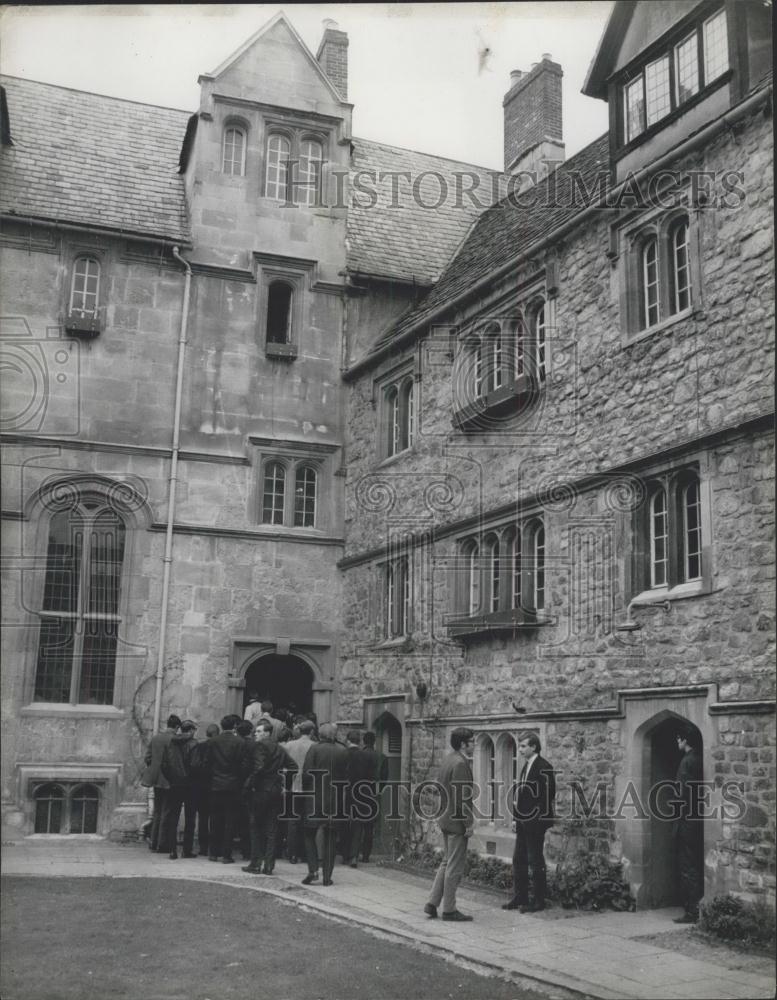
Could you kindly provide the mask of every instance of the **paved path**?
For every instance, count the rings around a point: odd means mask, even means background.
[[[679,910],[648,911],[635,914],[567,914],[555,909],[533,916],[501,911],[496,895],[470,890],[459,890],[459,907],[474,916],[474,922],[460,925],[429,919],[422,913],[429,886],[423,879],[372,864],[353,869],[336,866],[332,887],[300,885],[306,867],[278,861],[275,877],[253,876],[241,872],[239,863],[229,866],[200,859],[171,861],[165,856],[151,853],[144,845],[116,845],[97,838],[29,838],[3,846],[3,875],[40,876],[164,877],[216,882],[268,894],[390,936],[492,972],[548,985],[553,996],[571,990],[606,1000],[695,998],[757,1000],[774,996],[774,975],[753,973],[690,957],[636,939],[672,929],[679,935],[689,931],[672,923]]]

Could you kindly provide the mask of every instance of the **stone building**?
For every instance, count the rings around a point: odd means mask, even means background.
[[[560,66],[548,55],[511,79],[505,102],[504,174],[353,137],[345,33],[330,22],[315,57],[280,14],[202,81],[201,108],[194,115],[8,78],[3,127],[3,354],[16,377],[5,392],[3,795],[5,818],[21,832],[119,833],[136,828],[146,806],[137,767],[150,731],[169,710],[206,721],[243,706],[248,690],[378,733],[395,782],[432,778],[454,725],[476,729],[477,847],[500,857],[511,854],[512,832],[503,801],[516,770],[518,733],[536,731],[559,776],[559,819],[548,845],[558,859],[580,847],[620,859],[642,906],[672,902],[670,826],[655,817],[654,787],[675,775],[677,723],[696,727],[710,790],[703,851],[708,891],[774,892],[773,248],[770,24],[763,4],[692,2],[615,5],[583,90],[609,104],[609,132],[564,162]],[[417,815],[388,833],[416,837],[429,832]]]

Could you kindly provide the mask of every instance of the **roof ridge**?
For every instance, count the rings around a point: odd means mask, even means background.
[[[153,108],[159,110],[167,110],[189,115],[193,113],[190,109],[177,108],[165,105],[159,105],[148,102],[134,100],[129,98],[116,97],[112,95],[104,94],[94,91],[90,91],[34,79],[8,74],[0,74],[0,80],[16,80],[26,83],[30,83],[40,86],[51,87],[59,90],[101,98],[106,100],[117,101],[127,104],[133,104],[143,107]]]
[[[369,139],[353,136],[353,141],[363,142],[389,149],[399,150],[405,152],[409,152],[467,166],[475,167],[480,170],[496,173],[502,176],[507,176],[504,171],[491,167],[482,166],[471,162],[411,148],[388,143],[377,140]]]

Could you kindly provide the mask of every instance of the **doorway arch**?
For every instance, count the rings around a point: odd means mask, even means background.
[[[243,711],[254,693],[262,700],[268,700],[272,702],[275,711],[285,710],[294,714],[310,712],[313,708],[313,695],[314,673],[312,669],[301,657],[291,654],[266,653],[257,657],[247,666],[244,677],[243,700]]]

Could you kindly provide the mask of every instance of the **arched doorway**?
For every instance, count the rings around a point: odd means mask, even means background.
[[[407,812],[408,805],[407,796],[401,785],[403,740],[402,726],[394,715],[386,710],[376,719],[373,727],[376,735],[376,749],[385,757],[387,764],[387,781],[381,793],[381,812],[375,828],[374,849],[375,854],[394,856],[403,831],[403,818]]]
[[[679,905],[679,883],[674,835],[673,804],[676,799],[676,791],[673,785],[682,754],[677,745],[677,732],[683,726],[693,731],[698,741],[698,747],[703,761],[703,744],[702,735],[698,728],[687,720],[670,714],[644,734],[648,781],[643,802],[648,808],[647,865],[647,885],[646,904],[652,908]],[[703,838],[699,837],[699,867],[703,862]]]
[[[250,664],[245,673],[245,684],[243,692],[243,711],[254,692],[262,700],[269,699],[273,704],[275,711],[286,710],[293,714],[310,712],[313,707],[313,689],[314,673],[310,666],[298,656],[271,653],[259,657]]]

